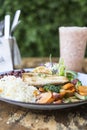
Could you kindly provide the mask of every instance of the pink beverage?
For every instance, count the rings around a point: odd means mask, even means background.
[[[67,69],[70,70],[71,70],[75,71],[80,72],[82,71],[82,67],[85,53],[86,46],[87,36],[87,28],[85,27],[60,27],[59,30],[60,47],[60,58],[63,58]]]

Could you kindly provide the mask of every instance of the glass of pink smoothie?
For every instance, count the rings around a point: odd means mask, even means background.
[[[82,67],[85,53],[87,38],[87,28],[85,27],[59,27],[59,34],[60,50],[60,58],[63,58],[67,69],[70,70],[76,71],[78,72],[82,72]]]

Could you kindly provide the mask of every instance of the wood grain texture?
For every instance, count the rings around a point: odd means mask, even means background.
[[[62,129],[69,130],[87,130],[87,104],[80,106],[72,108],[57,110],[43,111],[37,110],[33,110],[20,107],[6,103],[2,102],[0,102],[0,130],[33,130],[58,130]]]

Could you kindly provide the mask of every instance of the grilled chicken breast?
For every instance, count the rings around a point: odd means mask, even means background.
[[[27,73],[23,73],[22,76],[23,81],[29,84],[30,85],[32,85],[38,87],[43,86],[47,84],[52,84],[56,85],[61,84],[68,82],[68,79],[66,77],[62,76],[54,75],[50,74],[38,73],[31,72]]]

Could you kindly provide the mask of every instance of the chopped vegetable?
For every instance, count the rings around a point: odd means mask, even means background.
[[[70,89],[65,90],[65,94],[66,92],[65,96],[68,97],[73,96],[75,91],[75,88],[73,87]]]
[[[49,92],[41,93],[38,98],[36,102],[39,103],[43,104],[46,103],[52,103],[54,100],[53,96],[52,98],[52,94],[49,90]]]
[[[46,91],[58,92],[57,93],[60,91],[61,85],[57,86],[53,85],[46,85],[42,88]]]
[[[60,90],[60,94],[61,92],[66,93],[62,96],[65,97],[69,97],[73,95],[74,95],[75,89],[75,88],[74,84],[70,83],[66,83],[68,84],[63,85]]]
[[[78,102],[79,100],[80,99],[76,98],[76,96],[72,96],[68,98],[63,98],[63,102],[66,103],[74,102]]]
[[[78,80],[75,86],[78,87],[78,86],[82,86],[82,84],[80,80]]]
[[[79,94],[76,92],[73,94],[78,98],[82,100],[87,100],[87,96],[83,96]]]
[[[64,85],[63,84],[62,89],[66,89],[64,90],[69,89],[75,86],[73,85],[75,84],[70,83],[68,83]]]
[[[83,96],[87,96],[87,86],[78,86],[77,90],[79,94]]]
[[[63,101],[65,103],[71,103],[71,99],[69,98],[64,98]]]
[[[58,75],[61,76],[65,76],[65,69],[64,60],[62,59],[59,60],[58,71]]]
[[[66,70],[65,75],[69,80],[70,81],[71,81],[77,78],[78,74],[76,72],[68,70]]]
[[[59,99],[53,102],[55,104],[59,104],[63,102],[61,101],[63,100]]]

